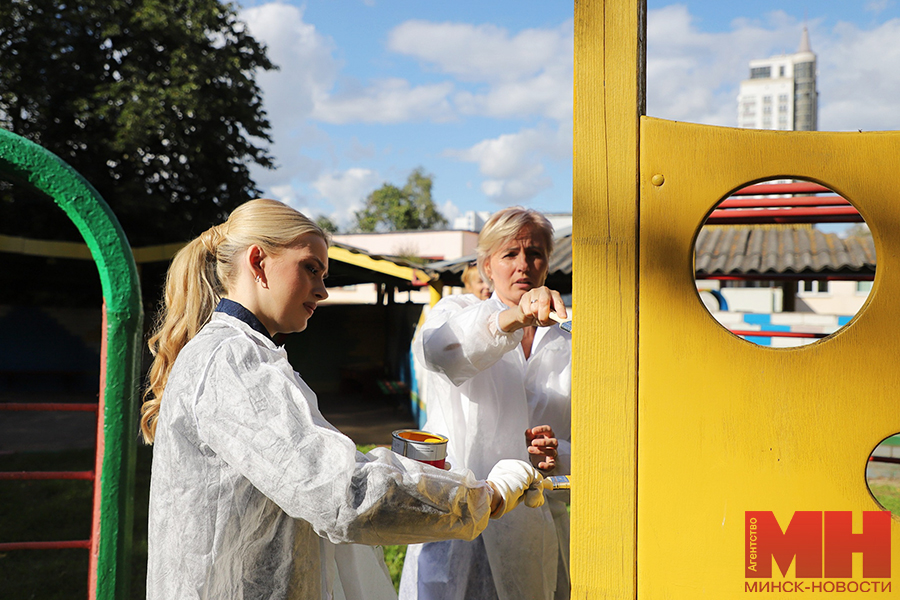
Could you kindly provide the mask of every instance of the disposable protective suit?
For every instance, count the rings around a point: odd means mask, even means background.
[[[473,539],[485,527],[490,513],[489,486],[465,471],[445,472],[404,458],[382,448],[364,455],[320,415],[316,396],[292,368],[283,349],[274,344],[261,326],[218,311],[207,325],[183,348],[172,370],[162,400],[154,448],[151,484],[147,596],[148,600],[367,599],[396,598],[379,548],[344,543],[393,544],[447,538]]]
[[[413,344],[414,355],[425,378],[427,420],[425,430],[449,436],[448,459],[454,467],[465,466],[481,479],[500,458],[528,459],[524,434],[526,428],[549,423],[559,440],[560,455],[555,474],[569,474],[571,449],[571,335],[555,326],[537,328],[530,357],[526,360],[521,345],[523,332],[503,333],[496,324],[499,313],[508,308],[496,295],[483,302],[472,295],[450,295],[433,306]],[[401,600],[474,600],[497,597],[502,600],[569,598],[568,565],[569,520],[565,504],[569,492],[549,492],[540,510],[516,511],[497,521],[493,521],[475,542],[449,541],[410,546],[407,552],[400,592]]]

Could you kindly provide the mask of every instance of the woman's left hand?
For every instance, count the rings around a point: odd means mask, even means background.
[[[552,471],[556,466],[556,458],[558,455],[558,441],[550,425],[541,425],[526,430],[525,433],[527,448],[532,465],[543,471]]]

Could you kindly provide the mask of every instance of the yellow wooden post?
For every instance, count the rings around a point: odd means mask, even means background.
[[[577,1],[575,7],[575,77],[573,227],[574,294],[577,333],[573,338],[573,467],[571,566],[572,598],[635,598],[635,504],[637,375],[637,290],[638,144],[639,120],[644,111],[645,4],[640,0]]]

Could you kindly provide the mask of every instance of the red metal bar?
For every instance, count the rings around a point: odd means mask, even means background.
[[[695,273],[695,279],[700,280],[741,281],[749,280],[776,281],[792,281],[815,280],[840,281],[874,281],[875,274],[856,274],[822,275],[809,276],[796,273],[783,273],[732,275],[722,274],[711,274]]]
[[[831,206],[817,208],[809,207],[760,210],[714,210],[706,221],[707,224],[764,224],[787,223],[810,223],[833,222],[843,223],[864,222],[862,217],[853,206]]]
[[[852,206],[847,200],[840,196],[834,195],[830,196],[811,196],[777,197],[776,198],[764,197],[731,198],[724,200],[718,205],[719,209],[754,208],[808,206]]]
[[[0,552],[19,550],[39,550],[62,549],[89,549],[91,544],[90,540],[74,540],[72,541],[29,542],[20,542],[0,543]]]
[[[98,404],[90,403],[21,403],[11,402],[9,403],[0,403],[0,411],[74,411],[97,412],[98,408]]]
[[[889,463],[900,464],[900,458],[891,457],[875,456],[870,456],[868,461],[875,462],[882,462]]]
[[[824,333],[814,333],[787,331],[766,331],[744,330],[730,330],[733,334],[741,336],[768,337],[802,338],[823,338],[832,334]]]
[[[18,471],[16,472],[0,472],[0,480],[85,480],[94,481],[94,471]]]
[[[833,192],[833,190],[819,184],[808,182],[794,182],[792,183],[775,184],[767,183],[748,186],[737,191],[731,195],[736,196],[763,195],[782,194],[815,193],[820,193]]]
[[[96,476],[93,485],[93,505],[91,527],[91,537],[89,541],[89,563],[88,595],[89,599],[97,598],[98,580],[100,568],[100,547],[102,535],[101,526],[101,508],[103,504],[104,482],[102,477],[103,471],[103,462],[105,455],[106,433],[104,422],[106,411],[106,394],[109,326],[107,311],[107,305],[105,299],[102,304],[100,367],[96,444],[95,467]],[[106,487],[117,487],[120,481],[107,482]],[[107,537],[106,544],[114,543],[114,534]]]

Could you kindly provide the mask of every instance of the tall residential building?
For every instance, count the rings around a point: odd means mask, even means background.
[[[750,61],[750,79],[742,81],[738,98],[738,127],[759,129],[809,131],[817,130],[817,111],[818,93],[816,87],[816,56],[810,48],[808,29],[804,26],[799,47],[797,53]]]

